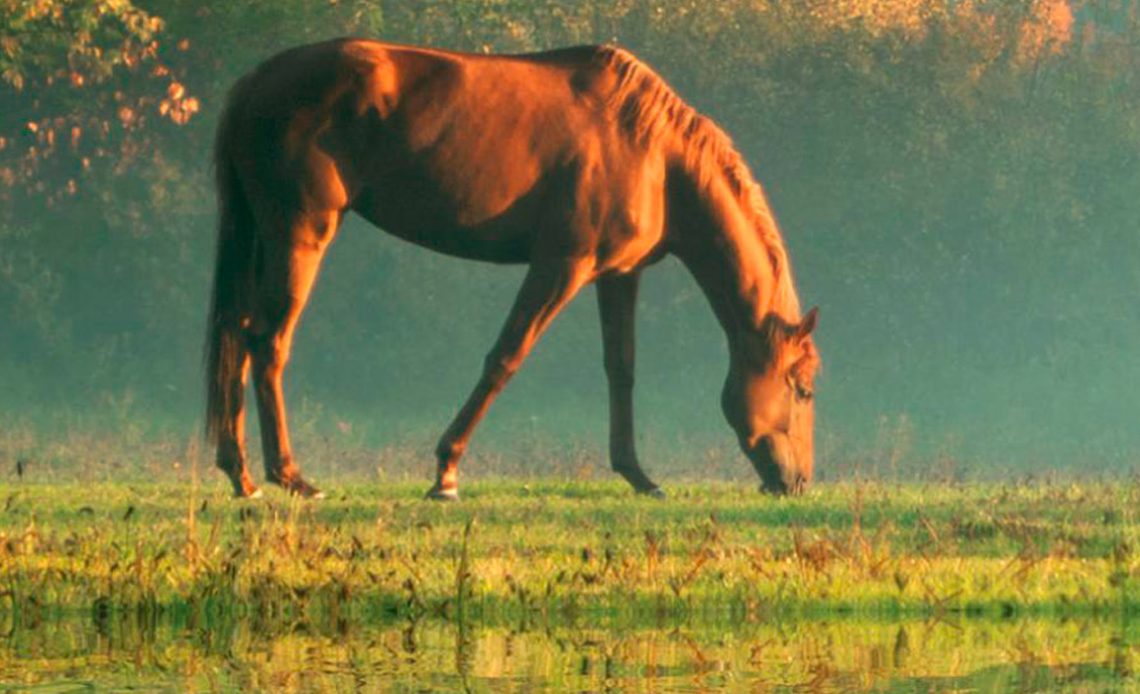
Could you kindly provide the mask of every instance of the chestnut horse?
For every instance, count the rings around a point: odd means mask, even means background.
[[[722,397],[723,412],[769,492],[799,492],[812,477],[813,379],[819,360],[811,337],[817,311],[802,317],[786,250],[762,192],[725,133],[681,100],[659,76],[628,52],[609,46],[578,47],[526,55],[474,55],[343,38],[288,50],[263,63],[233,86],[218,127],[215,157],[220,216],[216,266],[208,329],[208,435],[217,447],[217,465],[229,476],[238,497],[259,494],[248,472],[244,439],[244,387],[253,372],[267,480],[308,498],[321,494],[300,475],[287,434],[282,378],[296,327],[323,258],[346,213],[352,211],[393,235],[445,254],[498,263],[527,263],[529,269],[478,382],[437,445],[438,468],[430,499],[458,498],[458,463],[477,424],[558,312],[588,283],[597,287],[609,391],[611,465],[637,492],[662,495],[638,463],[633,432],[634,313],[640,271],[671,252],[692,272],[726,334],[731,362]]]

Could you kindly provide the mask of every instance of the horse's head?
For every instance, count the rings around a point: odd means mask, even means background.
[[[799,323],[789,323],[772,314],[766,319],[761,329],[741,337],[731,350],[730,369],[722,395],[722,408],[729,423],[737,433],[741,447],[761,477],[763,490],[779,494],[801,492],[811,480],[813,469],[813,380],[821,362],[810,334],[816,326],[818,311],[814,307]]]

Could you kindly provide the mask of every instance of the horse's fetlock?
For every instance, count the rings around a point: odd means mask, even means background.
[[[461,457],[465,451],[466,444],[450,440],[443,440],[437,445],[436,452],[436,456],[441,464],[447,464]]]

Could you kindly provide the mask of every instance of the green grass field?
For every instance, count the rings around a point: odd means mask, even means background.
[[[553,624],[578,620],[678,620],[824,617],[838,615],[899,619],[959,614],[983,616],[1083,616],[1140,612],[1140,490],[1135,483],[931,486],[875,483],[820,485],[799,499],[760,496],[753,487],[726,483],[673,485],[665,502],[632,496],[620,483],[518,482],[489,480],[468,483],[458,505],[422,502],[422,484],[376,482],[330,489],[330,499],[316,503],[293,500],[271,489],[261,501],[231,501],[220,487],[183,484],[11,484],[0,499],[0,613],[18,624],[76,610],[93,611],[97,618],[123,613],[217,619],[369,621],[427,616],[489,624],[532,617]]]

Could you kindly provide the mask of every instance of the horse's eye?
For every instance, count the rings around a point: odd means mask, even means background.
[[[790,373],[787,376],[787,383],[793,390],[797,399],[801,401],[807,401],[812,399],[813,395],[812,389],[804,386]]]

